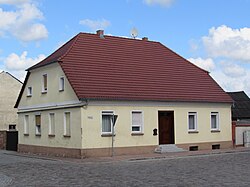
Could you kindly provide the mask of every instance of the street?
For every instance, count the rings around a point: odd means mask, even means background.
[[[162,186],[246,186],[250,186],[250,151],[230,153],[225,153],[210,155],[188,156],[173,158],[164,158],[140,160],[129,160],[98,162],[87,162],[83,160],[66,160],[54,158],[38,157],[19,154],[12,154],[12,152],[0,151],[0,186],[76,186]]]

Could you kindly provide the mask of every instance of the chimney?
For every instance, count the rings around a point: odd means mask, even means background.
[[[148,37],[143,37],[142,40],[144,41],[148,41]]]
[[[104,30],[97,30],[96,33],[100,38],[104,38]]]

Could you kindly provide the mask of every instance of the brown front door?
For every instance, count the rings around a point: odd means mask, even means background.
[[[174,138],[174,111],[159,111],[158,114],[159,136],[159,144],[173,144],[175,143]]]

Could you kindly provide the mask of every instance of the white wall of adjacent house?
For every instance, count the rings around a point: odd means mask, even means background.
[[[83,148],[100,148],[111,147],[112,139],[109,133],[102,131],[103,120],[102,114],[113,113],[118,116],[118,117],[115,127],[115,137],[114,146],[117,147],[144,146],[157,145],[159,144],[158,111],[174,111],[174,128],[175,144],[183,144],[202,143],[232,141],[231,122],[231,104],[193,103],[175,103],[153,102],[112,102],[90,101],[87,108],[82,108],[83,130],[83,138],[82,140]],[[132,111],[141,111],[143,115],[141,132],[132,132],[132,121],[133,119],[131,115]],[[197,127],[195,131],[188,128],[188,112],[195,112],[197,115]],[[217,129],[212,128],[211,123],[211,114],[215,113],[218,114]],[[153,129],[158,129],[158,135],[153,137]]]
[[[17,99],[19,93],[22,86],[22,83],[13,77],[9,74],[3,71],[4,72],[0,72],[0,130],[7,130],[9,129],[9,125],[15,125],[17,124],[18,118],[17,113],[17,109],[14,108],[15,103]],[[16,125],[16,130],[18,128]]]

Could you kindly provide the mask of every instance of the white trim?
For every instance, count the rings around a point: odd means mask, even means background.
[[[42,91],[40,92],[44,93],[47,93],[48,91],[48,75],[49,74],[45,73],[43,74],[42,75]],[[45,74],[47,78],[47,88],[45,91],[44,82],[44,78]]]
[[[31,97],[32,95],[32,88],[33,87],[29,86],[27,88],[27,97]]]
[[[41,130],[42,126],[41,124],[42,122],[42,115],[40,114],[35,114],[35,134],[37,135],[41,135],[41,131],[42,132]],[[38,125],[36,123],[36,116],[40,116],[40,124]],[[38,127],[39,125],[40,127],[40,132],[38,131]]]
[[[29,134],[29,115],[24,115],[24,129],[23,133],[25,134]],[[26,119],[26,117],[27,117],[27,118]]]
[[[194,132],[198,131],[197,127],[198,129],[198,123],[197,125],[198,118],[197,120],[198,116],[197,112],[188,112],[187,118],[188,132]],[[189,115],[194,115],[194,129],[190,129],[189,126]]]
[[[101,121],[100,119],[101,129],[101,135],[112,135],[112,128],[111,126],[111,131],[109,132],[103,132],[102,123],[102,121],[103,111],[104,113],[107,112],[106,116],[107,115],[115,115],[115,112],[112,110],[101,110],[100,113],[100,117]]]
[[[219,122],[219,112],[211,112],[210,115],[210,126],[211,130],[219,130],[220,129]],[[212,115],[215,115],[216,117],[216,125],[217,127],[216,128],[212,128]]]
[[[71,112],[69,111],[65,111],[64,114],[64,131],[63,135],[66,136],[70,136],[71,134]],[[66,119],[66,113],[69,113],[69,119],[70,117],[69,122],[69,132],[67,132]]]
[[[131,132],[134,134],[139,133],[143,133],[144,131],[144,112],[141,110],[132,110],[130,114],[130,118],[131,120],[130,119],[131,123]],[[142,124],[139,126],[137,126],[133,125],[133,112],[138,112],[139,113],[140,112],[142,116],[141,115],[142,119],[141,120]],[[140,131],[133,131],[132,128],[135,127],[140,127]]]
[[[49,131],[48,134],[51,135],[55,135],[55,113],[51,112],[49,114],[48,112],[49,124],[49,129],[48,127]],[[52,113],[54,116],[54,122],[53,131],[52,128],[52,124],[51,117]]]
[[[62,91],[64,91],[65,87],[65,77],[64,76],[60,76],[59,79],[59,89],[60,93]],[[63,85],[62,83],[61,79],[62,80],[63,78]]]
[[[34,111],[41,110],[55,109],[69,107],[82,106],[86,106],[87,104],[84,100],[84,102],[77,100],[73,100],[75,101],[67,101],[59,103],[48,103],[37,105],[26,106],[22,107],[18,107],[18,113]]]

